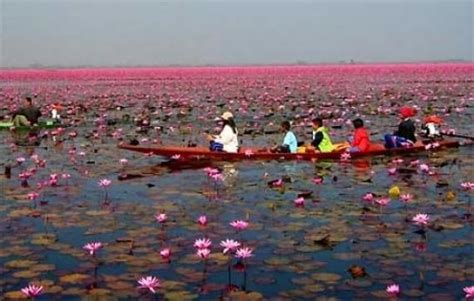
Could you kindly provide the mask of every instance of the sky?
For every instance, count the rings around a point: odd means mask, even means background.
[[[329,63],[353,60],[357,62],[404,62],[458,60],[473,60],[473,0],[340,0],[232,1],[226,0],[216,1],[184,0],[180,1],[102,0],[0,0],[0,67],[57,66],[67,67],[84,66],[234,65],[262,64]]]

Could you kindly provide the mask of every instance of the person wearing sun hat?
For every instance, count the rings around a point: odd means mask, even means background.
[[[443,123],[443,120],[439,117],[435,115],[428,115],[423,121],[422,130],[424,130],[423,134],[424,134],[425,137],[433,139],[442,139],[441,133],[437,127],[439,125]]]
[[[416,142],[416,135],[415,137],[416,127],[414,121],[410,118],[416,116],[416,110],[411,107],[405,106],[400,109],[400,116],[402,120],[398,127],[398,130],[391,134],[387,134],[384,136],[385,144],[385,148],[404,147],[413,146]]]
[[[223,124],[222,129],[219,135],[208,135],[208,139],[210,142],[210,151],[222,151],[232,153],[238,152],[239,145],[238,144],[238,132],[235,124],[234,117],[232,113],[227,111],[222,114],[220,118]]]

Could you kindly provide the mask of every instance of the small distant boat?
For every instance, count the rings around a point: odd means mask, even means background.
[[[278,153],[272,152],[267,149],[257,148],[250,148],[242,147],[238,153],[214,152],[205,147],[190,147],[174,146],[152,145],[140,145],[120,144],[117,148],[138,152],[157,155],[172,158],[210,159],[224,161],[253,160],[297,160],[330,159],[340,159],[342,154],[346,153],[344,149],[327,153],[323,153],[311,151],[296,153]],[[351,158],[368,157],[372,156],[405,154],[435,150],[449,148],[455,148],[464,145],[472,145],[472,142],[448,141],[441,141],[434,143],[410,147],[387,149],[381,144],[372,144],[369,150],[365,152],[361,152],[351,153]]]
[[[44,120],[46,121],[41,121],[37,126],[33,127],[29,126],[25,126],[15,127],[15,130],[25,131],[35,129],[45,129],[56,128],[61,127],[61,124],[53,120]],[[1,122],[0,123],[0,130],[8,130],[13,127],[13,122],[7,121],[3,121]]]

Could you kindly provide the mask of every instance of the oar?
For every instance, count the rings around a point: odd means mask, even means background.
[[[454,134],[448,133],[440,133],[441,135],[451,137],[461,138],[474,140],[474,137],[463,135]]]

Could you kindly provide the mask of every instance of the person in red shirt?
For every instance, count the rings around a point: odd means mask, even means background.
[[[368,150],[370,146],[370,140],[369,135],[364,126],[363,120],[359,118],[356,119],[352,121],[352,122],[355,129],[351,144],[351,146],[349,149],[350,152],[364,152]]]

